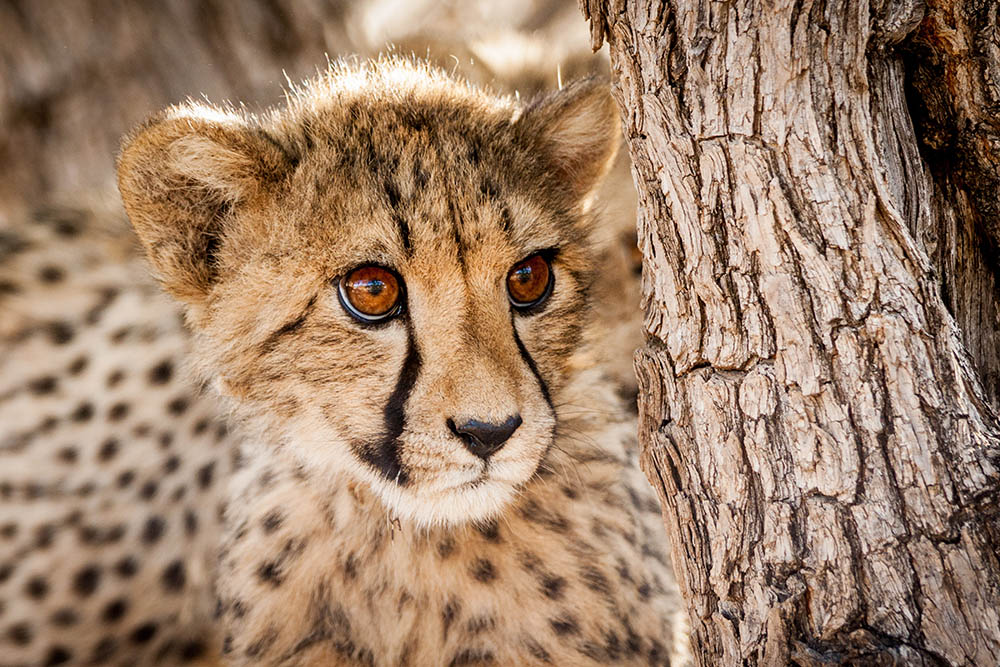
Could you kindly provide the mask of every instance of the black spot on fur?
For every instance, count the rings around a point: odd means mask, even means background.
[[[112,636],[105,636],[94,646],[91,657],[92,664],[106,664],[108,660],[112,657],[117,650],[119,645],[117,639]]]
[[[42,550],[46,549],[52,545],[57,530],[55,525],[46,523],[38,526],[35,531],[35,536],[34,545],[36,549]]]
[[[480,186],[480,190],[483,197],[490,200],[496,200],[499,196],[499,189],[496,183],[491,179],[487,177],[482,180]]]
[[[123,420],[128,414],[130,410],[129,404],[124,402],[117,402],[109,408],[107,416],[110,421],[114,422]]]
[[[449,537],[445,537],[438,543],[436,548],[438,555],[441,559],[446,559],[454,553],[455,547],[454,541]]]
[[[491,664],[495,662],[495,657],[489,650],[481,649],[466,648],[459,651],[452,659],[449,663],[449,667],[459,667],[464,665],[485,664]]]
[[[494,519],[492,519],[484,522],[476,523],[475,526],[479,533],[488,541],[494,543],[500,542],[499,523]]]
[[[71,413],[70,418],[76,422],[85,422],[90,420],[93,416],[94,412],[94,408],[92,404],[88,402],[83,402],[77,406],[77,408]]]
[[[172,455],[165,460],[163,466],[163,471],[165,475],[171,474],[179,468],[180,464],[180,459],[177,455]]]
[[[492,616],[484,615],[474,617],[469,620],[466,625],[467,632],[471,634],[480,634],[496,627],[496,619]]]
[[[277,639],[278,633],[277,629],[273,627],[269,627],[264,633],[248,645],[245,651],[245,656],[249,658],[257,658],[268,651]]]
[[[161,578],[161,582],[164,589],[168,592],[178,592],[184,588],[186,581],[186,574],[183,562],[179,560],[174,560],[163,572]]]
[[[6,634],[8,639],[15,645],[24,646],[30,644],[34,636],[32,628],[27,622],[19,622],[9,627]]]
[[[96,565],[88,565],[77,572],[73,579],[73,589],[78,596],[83,597],[88,597],[95,592],[100,582],[101,576],[101,569]]]
[[[134,327],[130,326],[126,326],[115,330],[109,334],[109,340],[116,345],[121,343],[134,331]]]
[[[607,662],[608,659],[606,654],[602,647],[590,641],[584,641],[576,647],[577,651],[591,659],[597,662]]]
[[[122,382],[126,374],[120,369],[116,369],[109,374],[106,380],[106,387],[113,388]]]
[[[351,552],[346,557],[343,564],[344,579],[347,581],[357,578],[358,571],[357,568],[358,562],[355,553]]]
[[[211,486],[214,475],[215,461],[212,461],[199,468],[196,475],[199,487],[204,490]]]
[[[279,586],[282,582],[283,578],[279,562],[274,561],[265,561],[258,566],[257,575],[261,582],[269,584],[275,587]]]
[[[30,392],[37,395],[43,395],[51,393],[57,388],[58,384],[57,378],[50,376],[43,376],[29,382],[28,387]]]
[[[564,613],[559,616],[550,620],[549,623],[551,627],[556,634],[561,636],[570,635],[574,635],[579,633],[579,626],[575,618],[567,613]]]
[[[75,625],[79,622],[79,616],[72,608],[62,608],[53,613],[50,620],[53,625],[63,628]]]
[[[135,627],[129,636],[130,640],[136,644],[144,644],[149,642],[156,634],[158,629],[156,624],[152,622],[147,622]]]
[[[458,616],[461,608],[460,602],[457,599],[453,598],[447,602],[442,611],[442,638],[446,639],[450,628]]]
[[[520,511],[521,516],[527,520],[540,525],[555,532],[562,533],[566,533],[570,528],[570,523],[564,516],[546,508],[541,507],[536,501],[532,500],[523,504]]]
[[[139,564],[136,558],[132,556],[125,556],[116,563],[114,567],[115,572],[122,578],[129,578],[135,575],[139,568]]]
[[[265,515],[261,521],[261,526],[266,534],[271,534],[280,528],[284,520],[284,514],[280,509],[274,508]]]
[[[470,569],[473,578],[482,583],[489,583],[496,579],[497,575],[493,563],[486,559],[480,558],[473,563]]]
[[[201,658],[207,653],[207,645],[203,641],[195,640],[184,643],[178,652],[178,654],[181,660],[187,662]]]
[[[172,415],[179,416],[185,412],[189,406],[189,402],[187,398],[182,396],[172,399],[167,405],[167,411]]]
[[[604,649],[609,660],[616,661],[621,658],[622,651],[622,647],[620,639],[617,634],[609,630],[605,634],[605,638]]]
[[[54,265],[44,265],[39,271],[39,280],[45,283],[53,284],[63,281],[65,278],[65,271],[61,268]]]
[[[73,328],[69,323],[60,321],[48,323],[46,328],[51,342],[56,345],[64,345],[71,341],[75,336],[75,332]]]
[[[565,578],[558,576],[547,576],[542,577],[541,584],[542,592],[550,599],[557,600],[562,598],[566,586],[566,582]]]
[[[89,362],[85,356],[78,357],[68,366],[67,371],[70,375],[78,375],[88,366]]]
[[[165,530],[166,525],[164,520],[158,516],[150,516],[147,520],[143,528],[141,536],[142,541],[147,544],[152,544],[157,542],[162,536]]]
[[[174,369],[171,359],[164,359],[149,370],[148,375],[149,383],[153,385],[163,385],[170,381],[173,375]]]
[[[584,583],[589,589],[609,596],[611,592],[611,585],[604,573],[592,566],[584,566],[580,572]]]
[[[98,451],[97,457],[99,461],[106,462],[115,457],[119,451],[120,445],[119,441],[114,438],[109,438],[104,441]]]
[[[47,667],[52,667],[69,662],[72,658],[72,653],[66,648],[59,645],[55,645],[50,648],[46,656],[44,664]]]
[[[49,586],[46,580],[40,576],[36,576],[29,579],[25,585],[25,593],[34,600],[41,600],[49,593]]]
[[[0,260],[6,259],[22,252],[30,248],[31,244],[21,236],[7,231],[0,231]]]
[[[113,623],[118,621],[124,616],[128,609],[128,601],[123,598],[117,598],[106,605],[102,611],[101,616],[102,620],[106,623]]]
[[[540,644],[535,640],[530,637],[524,637],[524,644],[529,654],[538,660],[547,663],[551,663],[551,657],[548,651]]]

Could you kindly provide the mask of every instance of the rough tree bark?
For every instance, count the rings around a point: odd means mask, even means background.
[[[1000,353],[997,240],[998,86],[997,3],[993,0],[721,0],[581,0],[597,48],[606,40],[640,199],[639,239],[643,253],[647,346],[637,354],[644,466],[661,495],[677,573],[689,607],[695,652],[702,665],[946,664],[1000,665],[1000,569],[998,375]]]

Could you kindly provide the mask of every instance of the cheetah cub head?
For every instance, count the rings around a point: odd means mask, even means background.
[[[303,471],[330,484],[349,482],[367,484],[395,516],[427,525],[484,519],[497,514],[537,471],[554,441],[561,390],[567,383],[572,355],[584,337],[589,287],[597,268],[593,224],[587,203],[616,153],[617,133],[614,106],[606,87],[593,82],[577,83],[527,106],[491,95],[417,64],[388,60],[354,67],[339,66],[289,95],[287,107],[258,117],[234,110],[195,104],[174,107],[153,118],[126,139],[119,161],[119,187],[128,213],[160,281],[185,306],[201,368],[247,417],[265,422],[269,448],[296,461]]]

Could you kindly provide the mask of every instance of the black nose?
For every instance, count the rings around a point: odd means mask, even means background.
[[[470,420],[458,425],[450,418],[447,422],[449,427],[456,435],[460,437],[469,451],[485,460],[502,447],[523,422],[519,414],[507,418],[504,422],[497,424],[475,420]]]

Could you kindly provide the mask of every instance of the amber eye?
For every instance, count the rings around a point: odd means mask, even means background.
[[[402,287],[400,279],[391,271],[382,267],[369,265],[357,268],[349,272],[340,280],[338,292],[341,304],[348,313],[360,321],[367,323],[379,322],[390,318],[398,314],[402,307],[401,291]]]
[[[535,254],[513,266],[507,276],[507,286],[509,299],[514,306],[519,309],[528,309],[542,303],[551,293],[554,281],[549,261],[540,254]]]

